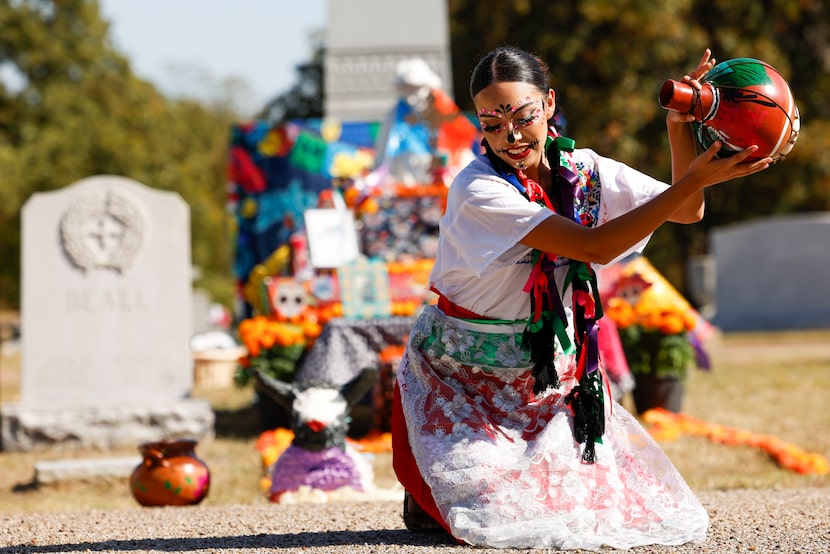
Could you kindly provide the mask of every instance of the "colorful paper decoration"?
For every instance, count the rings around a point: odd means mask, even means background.
[[[253,268],[268,258],[277,248],[286,243],[290,235],[304,228],[303,210],[316,207],[318,194],[332,188],[332,177],[345,178],[372,165],[374,158],[374,143],[379,125],[375,122],[325,122],[321,119],[293,120],[276,126],[263,120],[246,123],[232,127],[228,158],[228,182],[227,191],[228,208],[235,213],[236,254],[234,272],[240,287],[245,285]]]

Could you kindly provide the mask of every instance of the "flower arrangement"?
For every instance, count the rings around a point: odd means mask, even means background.
[[[665,441],[673,440],[685,434],[705,437],[715,443],[730,445],[744,445],[756,447],[768,453],[781,467],[801,474],[824,475],[830,472],[830,462],[822,455],[805,451],[793,444],[784,441],[774,436],[707,422],[684,414],[678,414],[659,408],[654,408],[641,415],[650,433],[656,440]]]
[[[239,326],[239,338],[247,350],[247,354],[240,358],[235,380],[237,385],[244,386],[251,381],[252,370],[257,370],[266,375],[284,381],[291,381],[296,368],[302,357],[321,331],[321,325],[315,320],[306,320],[299,323],[284,322],[272,316],[257,316],[242,321]]]
[[[659,278],[657,271],[640,261],[617,279],[606,302],[605,312],[617,327],[621,344],[633,377],[650,375],[654,377],[684,379],[690,366],[696,361],[699,367],[707,367],[704,353],[700,347],[694,334],[699,322],[698,316],[683,298]]]
[[[632,305],[625,300],[614,297],[607,302],[606,313],[614,322],[618,329],[620,340],[628,362],[629,368],[633,375],[652,375],[656,377],[670,377],[685,378],[689,367],[696,360],[696,352],[687,334],[695,328],[696,320],[685,312],[672,307],[662,307],[647,303]]]

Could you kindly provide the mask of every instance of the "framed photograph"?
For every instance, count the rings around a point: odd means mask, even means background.
[[[362,253],[371,258],[382,258],[389,262],[405,259],[434,259],[437,250],[439,221],[443,214],[446,202],[446,187],[441,186],[437,191],[434,187],[415,187],[413,191],[406,194],[385,195],[376,198],[378,209],[377,213],[363,215],[360,243]]]
[[[361,258],[355,262],[341,267],[338,271],[340,294],[344,317],[348,319],[363,319],[391,317],[392,301],[386,264],[379,260],[369,260],[365,258]]]
[[[352,212],[344,209],[310,209],[304,211],[304,219],[307,235],[311,267],[318,269],[336,269],[357,260],[360,255],[358,237]]]

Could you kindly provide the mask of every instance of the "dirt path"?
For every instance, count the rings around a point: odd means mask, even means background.
[[[421,554],[469,552],[473,554],[489,554],[530,551],[482,549],[455,545],[444,535],[411,533],[403,527],[398,502],[168,508],[74,512],[49,514],[0,515],[0,554],[31,554],[65,552],[97,552],[137,554],[147,552],[219,552],[223,554],[281,552],[330,553],[368,553],[401,552]],[[663,547],[647,546],[628,550],[634,554],[657,553],[789,553],[814,554],[830,552],[830,489],[793,489],[780,491],[764,490],[708,491],[699,496],[712,518],[708,538],[702,543]],[[608,553],[620,551],[603,548],[600,552]]]

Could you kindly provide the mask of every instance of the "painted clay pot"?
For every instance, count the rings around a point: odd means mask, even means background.
[[[781,74],[765,62],[749,58],[737,58],[719,63],[700,79],[702,89],[698,91],[686,83],[670,80],[664,81],[659,93],[659,100],[662,107],[694,116],[696,120],[692,123],[698,143],[706,150],[716,140],[722,141],[724,147],[718,152],[719,157],[728,156],[752,145],[758,145],[758,151],[746,160],[760,159],[769,156],[777,161],[785,157],[792,149],[797,139],[800,128],[800,117],[790,87]]]
[[[136,500],[143,506],[194,505],[199,503],[207,496],[210,482],[210,474],[207,465],[195,455],[196,439],[170,439],[161,441],[141,444],[138,448],[143,458],[142,462],[134,469],[130,478],[131,491]]]

